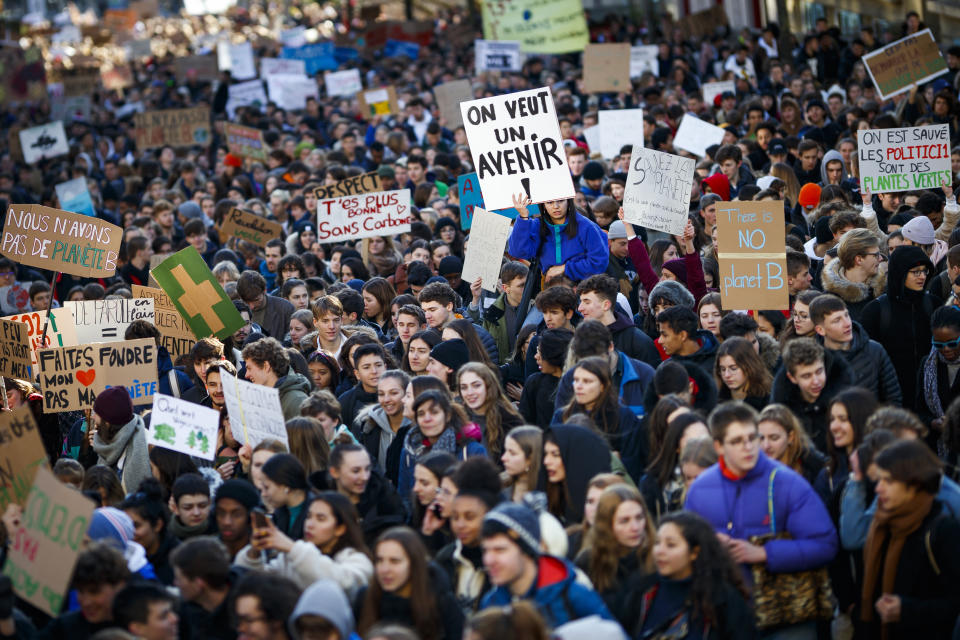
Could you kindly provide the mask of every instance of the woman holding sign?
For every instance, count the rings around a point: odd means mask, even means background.
[[[609,258],[609,247],[604,234],[596,224],[576,211],[573,199],[553,201],[539,204],[540,218],[532,218],[526,208],[531,202],[529,196],[522,194],[512,197],[518,215],[508,241],[508,253],[516,258],[528,260],[539,258],[541,269],[546,280],[562,275],[574,281],[580,281],[591,275],[605,272]]]

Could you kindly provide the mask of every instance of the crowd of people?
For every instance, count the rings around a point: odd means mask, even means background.
[[[947,123],[953,145],[960,143],[960,47],[945,50],[948,72],[891,100],[880,100],[860,58],[923,25],[910,13],[900,31],[844,33],[820,20],[809,34],[782,33],[777,25],[694,39],[668,20],[648,28],[612,17],[590,27],[594,39],[659,45],[658,73],[647,71],[622,94],[584,94],[579,54],[527,57],[520,72],[471,74],[474,48],[453,46],[447,35],[471,17],[443,14],[417,60],[374,57],[355,62],[367,86],[394,85],[403,113],[362,119],[356,100],[319,94],[298,111],[271,104],[239,107],[232,121],[260,129],[268,152],[264,163],[232,154],[223,135],[229,72],[215,82],[174,81],[172,55],[132,62],[135,85],[119,93],[94,87],[91,120],[69,122],[70,153],[29,166],[0,138],[0,200],[58,206],[54,185],[78,176],[87,182],[98,216],[124,228],[120,265],[112,279],[50,274],[0,257],[3,313],[61,306],[65,301],[132,298],[132,285],[149,285],[151,256],[196,247],[246,323],[229,338],[203,337],[182,353],[168,353],[159,327],[141,319],[124,336],[158,341],[158,391],[219,411],[219,434],[212,462],[148,444],[150,406],[135,406],[122,386],[103,391],[87,412],[44,413],[40,381],[5,378],[8,405],[31,407],[55,476],[97,504],[60,613],[52,618],[17,596],[7,577],[0,577],[0,638],[485,640],[567,638],[697,639],[960,638],[960,469],[960,205],[960,146],[953,147],[951,179],[940,188],[873,194],[860,187],[857,134],[864,130]],[[471,78],[475,98],[550,85],[577,197],[532,205],[524,194],[512,194],[516,212],[494,293],[461,277],[470,242],[456,180],[472,169],[468,138],[442,118],[431,88],[460,76]],[[734,310],[721,305],[717,203],[761,200],[783,215],[789,309]],[[686,229],[676,237],[626,222],[622,206],[633,143],[674,154],[673,136],[686,113],[724,127],[725,139],[697,160]],[[411,229],[403,234],[330,243],[318,241],[315,188],[374,171],[385,189],[411,189]],[[209,147],[137,149],[132,113],[197,105],[211,107],[214,136]],[[287,439],[238,442],[223,393],[224,375],[278,390]],[[644,112],[616,158],[604,158],[583,137],[602,109],[635,108]],[[286,235],[260,246],[218,232],[233,207],[279,222]],[[46,122],[48,103],[0,104],[6,128]],[[3,558],[23,522],[23,505],[11,504],[2,515]],[[702,84],[731,79],[737,88],[705,103]],[[298,19],[312,27],[329,17],[306,11]]]

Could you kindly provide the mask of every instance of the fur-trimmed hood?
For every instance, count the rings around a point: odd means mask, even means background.
[[[759,343],[759,355],[764,364],[771,373],[775,373],[780,360],[781,350],[779,342],[772,337],[762,332],[757,331],[756,335]]]
[[[827,264],[822,271],[821,278],[824,291],[836,295],[849,304],[861,303],[880,296],[884,293],[886,286],[886,270],[880,271],[865,283],[856,283],[849,280],[841,272],[840,259],[834,259]]]

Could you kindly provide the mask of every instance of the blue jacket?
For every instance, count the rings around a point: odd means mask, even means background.
[[[645,415],[645,406],[644,399],[646,391],[654,376],[654,370],[650,365],[626,356],[623,352],[617,351],[619,357],[616,370],[613,377],[618,386],[618,394],[621,404],[630,409],[638,419],[643,419]],[[558,386],[554,408],[559,409],[566,406],[571,401],[572,393],[573,368],[571,368],[562,377]]]
[[[595,615],[608,620],[615,620],[600,596],[592,589],[576,582],[576,573],[572,564],[567,560],[547,555],[541,555],[538,560],[538,572],[536,582],[522,599],[531,601],[543,617],[547,625],[551,629],[569,622]],[[507,585],[494,588],[481,598],[479,610],[490,607],[510,605],[514,599]]]
[[[738,539],[745,539],[774,532],[788,532],[792,538],[771,540],[764,545],[767,555],[766,567],[773,573],[806,571],[825,566],[832,560],[838,549],[837,532],[824,504],[809,484],[803,477],[758,451],[758,459],[755,467],[739,480],[730,479],[721,469],[720,464],[713,465],[697,478],[688,491],[685,508],[695,512],[706,518],[717,531]],[[772,519],[768,504],[771,476],[774,470],[772,498],[773,506]]]
[[[158,348],[157,360],[158,370],[158,392],[167,395],[173,395],[169,377],[169,373],[172,369],[176,378],[179,389],[181,395],[195,385],[189,375],[173,366],[171,357],[166,348],[162,346]]]
[[[577,223],[577,236],[571,240],[565,233],[566,225],[548,225],[548,236],[546,241],[540,246],[540,235],[541,219],[531,217],[525,220],[518,217],[515,221],[508,243],[508,252],[515,258],[531,260],[535,257],[539,246],[540,267],[545,272],[552,266],[565,265],[565,275],[575,281],[583,280],[591,275],[605,272],[609,259],[609,246],[605,235],[595,223],[578,213],[576,217]]]

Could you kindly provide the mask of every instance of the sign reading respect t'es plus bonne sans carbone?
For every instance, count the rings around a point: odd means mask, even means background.
[[[944,182],[952,182],[950,139],[949,124],[905,128],[865,130],[858,131],[858,154],[862,188],[868,193],[879,193],[940,188]]]
[[[789,307],[788,292],[786,281],[786,247],[783,223],[783,210],[780,202],[736,202],[717,202],[717,244],[720,269],[721,304],[725,310],[750,309],[782,310]]]

